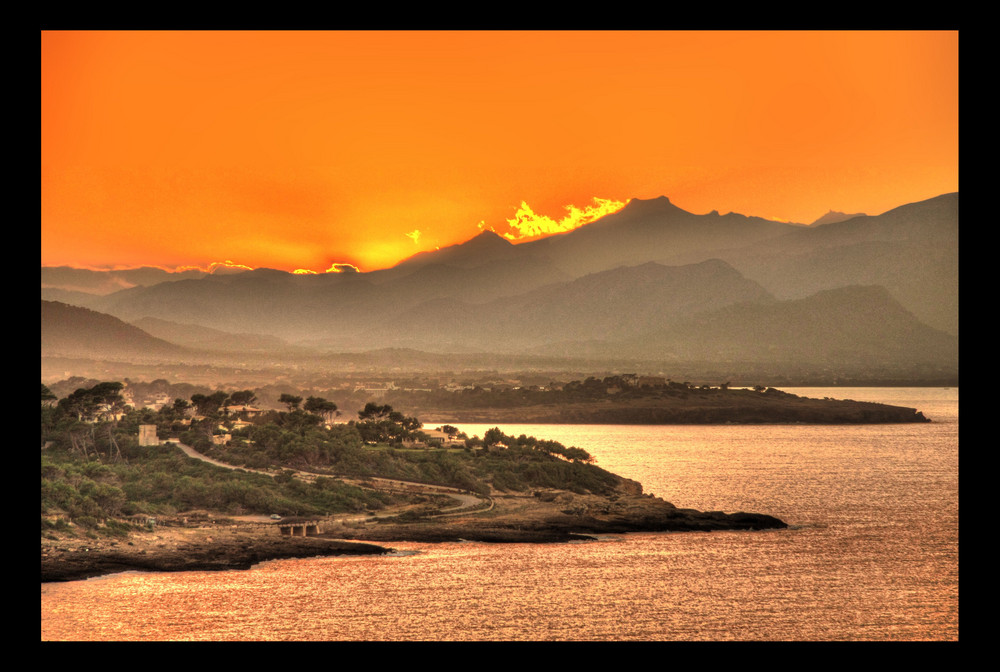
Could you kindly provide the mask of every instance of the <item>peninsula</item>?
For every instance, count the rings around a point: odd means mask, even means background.
[[[180,403],[159,410],[122,410],[119,383],[101,383],[43,408],[41,581],[71,580],[126,570],[162,571],[240,569],[269,559],[392,552],[381,543],[408,541],[560,542],[593,539],[598,535],[645,531],[764,530],[786,528],[785,522],[766,514],[707,512],[684,509],[644,492],[641,484],[599,468],[587,450],[533,437],[506,435],[497,427],[478,437],[440,439],[422,430],[419,420],[371,402],[351,424],[324,424],[323,416],[332,406],[312,397],[303,411],[300,398],[290,398],[288,412],[274,412],[251,423],[223,415],[226,399],[193,395],[205,416],[185,424]]]
[[[339,514],[266,520],[266,516],[227,517],[219,513],[166,516],[138,525],[112,536],[70,532],[42,534],[41,582],[77,580],[121,571],[203,571],[247,569],[263,561],[293,558],[388,554],[394,549],[380,544],[395,542],[442,542],[475,541],[494,543],[551,543],[598,540],[598,536],[647,531],[661,532],[786,529],[785,522],[765,514],[708,512],[677,508],[658,497],[641,494],[641,485],[623,479],[616,487],[601,494],[577,493],[550,487],[523,493],[493,492],[468,509],[458,505],[446,495],[433,495],[434,488],[411,483],[411,493],[421,493],[434,504],[403,505],[366,515]],[[292,536],[284,533],[295,520],[307,520],[316,527],[308,536]]]
[[[852,424],[930,422],[918,409],[870,402],[798,396],[772,387],[731,388],[727,385],[697,385],[654,377],[614,376],[602,379],[590,378],[551,388],[502,388],[494,390],[475,388],[444,394],[400,394],[391,398],[396,406],[425,418],[448,422],[558,424]]]
[[[547,487],[523,492],[496,490],[480,495],[419,483],[368,483],[372,489],[388,492],[405,486],[412,500],[365,514],[336,514],[272,518],[262,515],[227,516],[222,512],[190,512],[158,517],[144,515],[127,517],[130,524],[105,520],[102,527],[117,531],[109,534],[68,527],[42,534],[41,582],[75,580],[123,571],[202,571],[246,569],[266,560],[344,555],[389,554],[394,549],[377,544],[408,541],[429,542],[482,541],[492,543],[549,543],[596,540],[598,535],[648,531],[697,531],[786,529],[785,522],[765,514],[708,512],[679,508],[659,498],[643,493],[641,484],[603,472],[605,485],[594,492]],[[310,525],[309,536],[293,536],[288,532],[298,520]]]

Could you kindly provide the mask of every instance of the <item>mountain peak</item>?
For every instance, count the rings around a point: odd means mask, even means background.
[[[614,213],[609,214],[582,228],[592,227],[596,224],[626,221],[637,219],[670,217],[677,215],[689,215],[692,214],[673,204],[667,196],[661,196],[649,199],[632,198],[622,209]]]
[[[484,230],[472,238],[460,243],[443,248],[436,252],[444,252],[452,254],[469,254],[498,253],[502,254],[514,247],[513,243],[491,230]]]
[[[495,232],[491,230],[483,230],[483,231],[467,241],[458,245],[463,246],[474,244],[480,244],[495,245],[499,247],[504,247],[511,246],[512,243]]]
[[[849,214],[837,211],[831,210],[824,215],[810,224],[809,226],[820,226],[826,224],[835,223],[859,217],[865,216],[864,213]]]
[[[634,209],[645,209],[653,207],[661,207],[670,206],[675,207],[667,196],[663,195],[655,198],[647,199],[634,198],[630,199],[623,210]]]
[[[511,242],[490,230],[484,230],[472,238],[464,242],[435,250],[421,252],[401,262],[397,266],[417,267],[432,263],[454,265],[467,268],[485,263],[497,257],[503,257],[513,252],[514,246]]]

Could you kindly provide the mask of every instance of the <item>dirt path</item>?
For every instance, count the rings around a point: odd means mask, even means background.
[[[422,483],[377,477],[363,479],[347,478],[341,479],[360,488],[428,495],[443,495],[456,499],[457,505],[442,510],[436,517],[463,513],[486,504],[484,511],[492,510],[494,504],[492,499],[480,497],[454,487],[430,485]],[[261,474],[274,477],[276,473],[266,470],[250,469],[229,464],[209,457],[188,446],[175,441],[164,442],[178,447],[189,457],[207,462],[223,468]],[[297,478],[310,483],[325,475],[298,470],[286,469],[292,471]],[[392,512],[381,512],[374,517],[390,517],[398,514]],[[252,516],[253,520],[264,521],[269,520],[268,516]],[[370,484],[377,486],[373,489]]]

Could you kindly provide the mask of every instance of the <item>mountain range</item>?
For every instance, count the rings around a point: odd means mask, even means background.
[[[958,325],[958,193],[899,207],[877,216],[830,213],[812,226],[790,224],[732,213],[697,215],[676,207],[667,197],[631,201],[620,211],[572,231],[516,245],[488,230],[464,243],[413,256],[391,268],[372,272],[300,275],[269,269],[221,274],[107,274],[43,268],[43,355],[67,348],[66,332],[53,341],[44,300],[84,307],[132,324],[150,336],[181,346],[225,351],[302,349],[327,352],[357,352],[382,348],[407,348],[436,353],[532,353],[566,357],[625,357],[654,361],[755,361],[777,366],[793,361],[825,366],[848,361],[860,366],[933,367],[957,371]],[[134,285],[108,292],[114,283]]]

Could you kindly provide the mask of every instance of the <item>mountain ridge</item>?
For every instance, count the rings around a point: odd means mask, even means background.
[[[674,350],[691,356],[739,358],[742,353],[780,364],[767,350],[788,355],[801,349],[778,332],[759,327],[765,347],[732,337],[740,331],[739,319],[716,316],[714,330],[694,319],[732,306],[744,305],[740,318],[755,325],[770,313],[779,326],[806,317],[789,317],[797,306],[828,327],[809,336],[817,344],[811,353],[802,349],[801,357],[833,362],[837,356],[852,358],[850,344],[839,344],[839,354],[818,355],[820,344],[837,353],[829,338],[844,322],[858,322],[866,304],[894,317],[884,325],[871,325],[876,343],[858,338],[860,358],[875,363],[879,347],[887,359],[899,363],[929,361],[919,350],[940,350],[933,359],[957,370],[957,192],[909,204],[875,216],[862,215],[816,227],[771,221],[728,212],[698,215],[680,209],[667,198],[633,200],[624,209],[566,233],[515,245],[489,230],[466,242],[417,255],[394,267],[369,273],[299,275],[267,268],[230,275],[207,275],[136,287],[86,299],[86,307],[132,323],[152,319],[210,328],[230,335],[250,334],[332,352],[414,347],[427,352],[556,352],[560,348],[658,358]],[[882,286],[881,294],[840,292],[857,304],[826,307],[815,295],[854,286]],[[728,343],[709,351],[720,331]],[[703,330],[698,344],[688,334]]]
[[[41,347],[43,355],[58,356],[120,356],[129,355],[142,357],[157,356],[178,356],[185,354],[186,348],[152,336],[138,327],[124,322],[112,316],[88,309],[57,302],[41,300]]]

